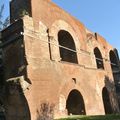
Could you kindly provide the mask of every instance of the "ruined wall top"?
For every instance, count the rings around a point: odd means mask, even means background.
[[[17,19],[25,15],[27,15],[31,16],[31,0],[11,0],[10,5],[10,19],[11,23],[15,21]]]
[[[17,19],[25,15],[33,16],[32,15],[32,3],[31,5],[32,1],[33,0],[10,0],[10,15],[11,23],[15,21]],[[47,1],[49,2],[53,0],[38,0],[39,3],[38,4],[39,6],[40,2]]]

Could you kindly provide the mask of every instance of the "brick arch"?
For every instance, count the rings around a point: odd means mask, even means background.
[[[118,56],[117,55],[114,51],[115,50],[110,50],[109,53],[109,58],[111,63],[118,64],[119,60]]]
[[[116,59],[120,60],[119,59],[119,56],[117,55],[115,51],[117,49],[112,48],[114,47],[109,46],[108,48],[107,46],[106,54],[106,58],[108,61],[110,65],[110,52],[112,51],[115,55]],[[110,66],[111,68],[111,65]]]
[[[94,53],[94,49],[97,48],[98,48],[102,55],[104,66],[105,67],[106,67],[105,64],[105,59],[104,59],[106,56],[106,52],[101,44],[97,41],[93,39],[92,39],[88,41],[89,42],[85,44],[87,44],[87,49],[90,51],[91,55],[92,64],[95,69],[96,67],[97,66],[95,60],[96,62],[95,54]],[[89,44],[89,45],[88,46],[88,44]]]
[[[64,98],[66,101],[64,101],[64,107],[65,109],[64,110],[66,114],[66,116],[68,112],[65,105],[66,105],[66,102],[71,91],[74,90],[76,90],[80,92],[83,98],[85,106],[86,113],[87,115],[88,100],[87,102],[88,96],[87,97],[86,93],[85,89],[81,87],[81,86],[76,84],[75,86],[75,84],[72,80],[70,83],[70,80],[63,85],[62,86],[60,90],[59,91],[60,94],[59,95],[60,98],[60,95],[64,96]],[[59,102],[59,104],[60,104],[60,103]]]
[[[55,21],[52,25],[49,30],[50,39],[50,43],[51,42],[54,44],[56,44],[54,45],[51,44],[50,46],[51,50],[51,54],[52,60],[60,61],[59,47],[58,46],[54,46],[57,45],[59,45],[58,40],[58,33],[60,30],[64,30],[68,32],[69,32],[69,33],[73,38],[75,44],[76,50],[77,51],[79,52],[80,50],[80,41],[78,37],[72,27],[66,22],[62,20],[59,20]],[[78,60],[79,63],[79,56],[77,52]]]
[[[110,50],[109,53],[110,64],[112,72],[113,77],[115,84],[116,92],[119,93],[120,89],[119,83],[120,79],[119,81],[120,76],[120,72],[119,59],[117,55],[114,51],[115,50]],[[120,103],[119,102],[119,104],[120,104]]]
[[[68,112],[68,115],[72,114],[77,115],[85,115],[86,114],[85,105],[84,99],[83,96],[80,91],[76,89],[72,89],[69,93],[66,101],[66,108]]]
[[[92,45],[92,50],[94,50],[94,48],[98,48],[99,49],[101,53],[103,58],[104,58],[105,54],[105,50],[103,48],[99,43],[95,41]]]
[[[100,69],[104,69],[104,65],[103,58],[102,54],[99,48],[97,47],[94,48],[94,53],[96,61],[97,68]]]
[[[63,49],[65,48],[59,47],[60,54],[61,60],[62,61],[71,62],[72,63],[76,63],[77,65],[78,61],[76,52],[72,52],[75,51],[76,51],[76,47],[74,41],[74,40],[70,33],[64,30],[60,30],[58,33],[58,39],[59,45],[64,47],[69,48],[67,49]],[[71,50],[67,50],[69,49],[70,49]],[[72,50],[74,51],[69,51]]]

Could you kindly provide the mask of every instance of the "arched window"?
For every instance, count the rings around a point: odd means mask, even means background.
[[[96,60],[96,64],[98,69],[104,69],[103,59],[100,51],[97,47],[94,49],[94,53]]]
[[[115,84],[117,94],[118,93],[120,93],[120,83],[119,85],[120,79],[120,73],[119,62],[118,64],[119,60],[117,57],[117,56],[114,51],[111,50],[109,54],[111,67],[112,71]]]
[[[70,34],[70,33],[64,30],[60,30],[58,34],[58,40],[60,47],[59,46],[60,52],[61,61],[64,61],[74,63],[78,63],[77,56],[76,51],[75,53],[76,49],[75,44],[73,38]],[[67,48],[69,49],[66,49]]]
[[[117,56],[114,52],[114,51],[111,50],[110,53],[110,58],[111,66],[112,70],[114,70],[118,68],[118,61]]]

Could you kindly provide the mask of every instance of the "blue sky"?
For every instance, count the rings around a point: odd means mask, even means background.
[[[94,32],[96,32],[103,36],[108,42],[119,50],[119,54],[120,52],[120,0],[51,0],[65,10],[78,19],[89,29]],[[4,17],[8,16],[9,14],[9,9],[8,5],[9,0],[0,0],[0,7],[3,3],[5,4]]]
[[[9,0],[0,0],[0,7],[4,4],[3,19],[4,20],[8,15],[9,17]]]
[[[103,36],[110,44],[118,49],[120,54],[120,0],[51,0],[65,10],[78,19],[90,30],[94,32],[96,32]]]

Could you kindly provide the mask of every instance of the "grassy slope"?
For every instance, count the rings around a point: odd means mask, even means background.
[[[58,119],[61,120],[120,120],[120,115],[106,115],[104,116],[75,116],[66,118]]]

